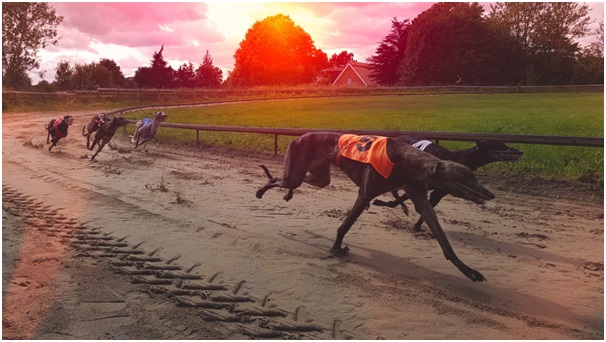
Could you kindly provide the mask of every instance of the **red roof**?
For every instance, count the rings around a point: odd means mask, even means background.
[[[353,75],[357,76],[358,80],[361,85],[368,86],[374,86],[378,84],[371,78],[372,68],[370,64],[354,61],[350,61],[343,69],[339,75],[333,83],[334,86],[339,83],[343,83],[342,77],[346,75]]]

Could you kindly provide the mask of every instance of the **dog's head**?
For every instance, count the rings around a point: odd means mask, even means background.
[[[523,154],[523,152],[514,148],[508,146],[502,142],[496,141],[477,141],[477,149],[485,153],[493,160],[490,161],[517,161]]]
[[[112,118],[112,120],[111,121],[113,126],[120,127],[125,126],[129,123],[127,118],[121,117],[115,116],[117,117]]]
[[[481,204],[496,197],[490,191],[479,184],[471,169],[461,164],[450,161],[441,160],[436,164],[436,169],[432,177],[431,184],[455,196],[472,201],[476,203]]]
[[[161,111],[158,111],[154,113],[155,120],[162,122],[166,120],[167,116],[165,113]]]
[[[73,122],[73,116],[69,115],[67,115],[63,117],[63,121],[69,126],[71,126]]]

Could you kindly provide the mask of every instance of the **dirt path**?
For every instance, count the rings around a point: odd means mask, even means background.
[[[125,134],[115,135],[112,148],[104,149],[93,163],[80,132],[85,122],[95,113],[77,113],[70,135],[48,154],[43,125],[58,114],[4,115],[2,143],[3,263],[3,338],[44,339],[230,339],[237,338],[378,339],[602,339],[604,330],[604,227],[602,198],[577,189],[579,201],[516,193],[502,183],[485,182],[498,197],[482,207],[448,196],[437,208],[438,216],[459,258],[488,277],[488,283],[472,283],[444,258],[436,241],[427,233],[412,233],[411,228],[418,216],[404,217],[400,209],[372,207],[363,214],[343,241],[350,246],[349,258],[331,258],[328,253],[340,221],[354,202],[357,189],[335,169],[333,182],[326,190],[303,186],[289,203],[282,200],[282,191],[269,191],[261,201],[253,193],[267,180],[258,165],[262,163],[278,174],[282,169],[282,159],[216,148],[176,149],[150,144],[147,152],[132,149]],[[536,193],[557,191],[545,185]]]

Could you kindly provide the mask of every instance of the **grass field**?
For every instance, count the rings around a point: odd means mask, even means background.
[[[268,101],[193,108],[167,109],[168,122],[179,123],[230,126],[365,129],[492,133],[567,136],[604,137],[604,94],[570,93],[534,93],[530,94],[483,94],[372,96],[296,99],[280,101]],[[482,170],[493,173],[536,176],[555,179],[578,180],[603,186],[603,148],[590,148],[521,144],[510,144],[526,153],[518,163],[499,163],[490,165]],[[273,136],[248,134],[200,132],[202,142],[259,150],[270,150],[273,145]],[[163,128],[158,133],[159,138],[183,141],[195,141],[195,131],[191,131]],[[472,143],[444,141],[443,146],[453,149],[470,147]],[[150,110],[127,114],[132,120],[151,116]],[[282,152],[292,137],[280,137],[280,147]]]

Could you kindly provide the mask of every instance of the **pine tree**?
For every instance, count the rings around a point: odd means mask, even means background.
[[[406,44],[410,27],[410,21],[407,19],[400,21],[395,17],[392,21],[392,26],[389,33],[380,43],[374,55],[366,60],[371,64],[373,70],[371,77],[377,82],[382,85],[393,85],[397,83],[399,79],[398,70],[403,59],[406,48]]]

